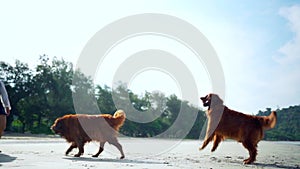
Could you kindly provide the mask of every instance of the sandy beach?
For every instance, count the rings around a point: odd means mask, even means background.
[[[198,148],[203,140],[174,140],[139,138],[120,138],[119,140],[123,147],[125,154],[125,159],[119,160],[120,155],[116,148],[106,143],[104,152],[96,159],[90,156],[98,151],[99,143],[93,142],[86,144],[85,148],[85,152],[83,156],[78,158],[72,156],[77,153],[77,149],[72,151],[69,156],[65,156],[64,153],[69,145],[64,139],[56,137],[47,137],[3,136],[0,142],[0,168],[7,168],[46,169],[91,169],[95,168],[116,169],[120,168],[125,169],[129,168],[152,169],[164,168],[169,169],[180,169],[203,168],[211,169],[226,168],[230,169],[239,168],[300,168],[300,142],[277,142],[261,141],[258,146],[258,152],[257,161],[251,165],[243,165],[242,163],[244,158],[248,157],[248,153],[239,143],[232,141],[226,141],[221,143],[216,152],[210,153],[211,143],[204,151],[199,151]]]

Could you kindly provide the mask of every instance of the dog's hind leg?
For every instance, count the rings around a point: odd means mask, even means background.
[[[246,141],[242,142],[243,145],[249,152],[250,157],[249,158],[244,160],[244,164],[250,164],[256,160],[257,150],[257,144],[254,144],[248,141]]]
[[[113,145],[120,151],[121,155],[120,159],[126,158],[125,157],[124,153],[122,147],[122,146],[118,141],[117,139],[113,139],[113,141],[109,143]]]
[[[215,135],[214,138],[214,142],[213,146],[211,150],[211,152],[214,152],[218,146],[219,144],[223,139],[223,137],[219,135]]]
[[[103,150],[104,150],[104,146],[105,142],[100,142],[100,147],[98,152],[94,155],[91,157],[98,157]]]
[[[76,143],[73,142],[70,147],[69,147],[65,153],[65,155],[68,155],[74,148],[78,148],[77,147]]]
[[[202,145],[199,149],[200,150],[204,149],[208,144],[209,144],[210,140],[211,142],[214,137],[214,134],[213,134],[205,140],[204,141]]]

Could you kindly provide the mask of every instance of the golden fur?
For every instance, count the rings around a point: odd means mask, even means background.
[[[262,139],[264,134],[264,130],[270,129],[274,127],[276,123],[276,112],[274,111],[268,116],[257,116],[247,115],[230,109],[223,105],[223,101],[218,95],[214,94],[208,94],[207,96],[199,98],[203,101],[203,106],[208,107],[207,113],[208,123],[206,134],[202,147],[200,147],[200,150],[204,149],[210,141],[214,141],[213,146],[211,152],[215,151],[219,143],[223,140],[227,138],[233,139],[238,141],[242,143],[243,145],[249,152],[250,157],[244,160],[244,164],[250,164],[256,160],[257,150],[257,146],[258,142]]]
[[[84,143],[92,141],[100,141],[100,146],[99,151],[92,157],[98,157],[100,153],[104,150],[104,144],[107,142],[117,147],[121,154],[121,159],[124,158],[124,154],[122,148],[117,139],[117,134],[119,129],[124,123],[126,116],[124,110],[117,110],[113,116],[109,114],[94,115],[76,114],[66,115],[57,119],[51,127],[51,128],[55,133],[60,135],[72,144],[68,149],[65,154],[67,155],[71,152],[73,148],[77,148],[78,146],[79,152],[74,156],[77,157],[81,156],[84,152]]]

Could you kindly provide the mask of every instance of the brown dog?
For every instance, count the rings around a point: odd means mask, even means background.
[[[214,140],[213,146],[211,152],[215,151],[219,143],[223,140],[227,138],[233,139],[238,141],[242,143],[245,148],[249,151],[250,157],[244,160],[244,164],[250,164],[256,160],[257,150],[257,146],[258,142],[262,139],[264,134],[264,130],[270,129],[274,127],[276,123],[276,112],[274,111],[268,116],[257,116],[247,115],[230,109],[223,105],[223,101],[218,95],[214,94],[209,94],[206,96],[201,98],[204,107],[208,107],[207,113],[208,123],[206,134],[202,147],[198,148],[201,150],[205,148],[210,141]]]
[[[79,148],[79,152],[74,157],[80,157],[84,152],[84,143],[92,141],[100,141],[100,146],[99,151],[92,157],[98,157],[100,153],[104,150],[104,144],[107,142],[117,147],[121,154],[121,159],[125,158],[122,148],[117,139],[117,134],[119,129],[123,124],[125,120],[126,116],[124,111],[118,109],[113,116],[108,114],[96,115],[86,115],[82,114],[66,115],[57,119],[51,127],[51,128],[55,133],[60,135],[72,144],[68,149],[65,154],[67,155],[71,152],[73,148]]]

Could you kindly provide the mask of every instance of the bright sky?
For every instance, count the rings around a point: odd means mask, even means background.
[[[51,57],[56,56],[76,64],[82,50],[90,38],[105,26],[119,19],[136,14],[149,13],[157,13],[175,16],[195,26],[208,40],[216,51],[221,62],[225,77],[226,87],[225,103],[229,107],[246,113],[253,114],[268,107],[275,109],[300,104],[300,1],[226,1],[202,2],[197,0],[183,1],[176,1],[172,0],[166,1],[153,0],[145,1],[138,0],[124,1],[35,1],[31,0],[23,1],[9,0],[11,1],[0,1],[0,19],[1,23],[0,30],[0,60],[13,64],[17,59],[32,66],[36,65],[40,54],[45,54]],[[147,35],[130,39],[118,45],[107,55],[105,60],[98,67],[98,71],[94,83],[105,84],[112,87],[112,79],[117,68],[127,57],[140,50],[153,49],[160,49],[171,53],[181,59],[190,69],[196,81],[198,89],[195,93],[201,96],[213,91],[206,71],[201,62],[197,61],[190,50],[177,42],[167,38]],[[181,96],[181,90],[173,76],[164,72],[152,69],[139,72],[130,80],[129,88],[137,93],[158,90],[168,95],[174,93]]]

